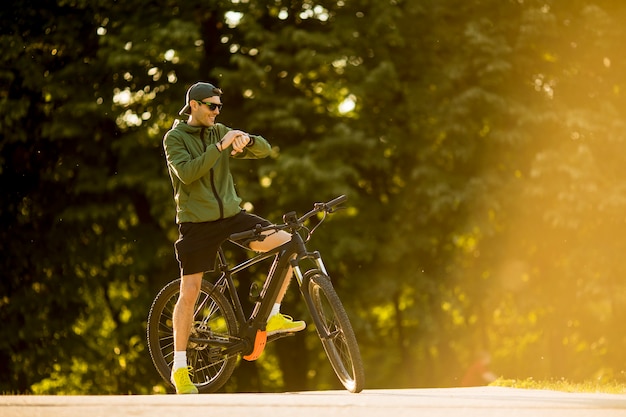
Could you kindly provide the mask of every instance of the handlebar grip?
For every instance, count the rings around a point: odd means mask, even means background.
[[[256,237],[256,231],[254,230],[247,230],[247,231],[235,233],[231,235],[230,234],[229,240],[234,240],[234,241]]]
[[[332,209],[334,207],[347,201],[347,197],[346,195],[342,195],[326,203],[326,206],[330,209]]]

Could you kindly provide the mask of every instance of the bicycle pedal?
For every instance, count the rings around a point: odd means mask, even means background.
[[[243,360],[244,359],[248,361],[253,361],[259,358],[262,353],[263,352],[267,342],[267,332],[264,330],[258,330],[255,337],[254,346],[253,350],[250,354],[243,356]]]
[[[279,339],[286,337],[294,336],[298,333],[296,332],[285,332],[283,333],[279,333],[268,336],[267,341],[268,342],[272,342]]]

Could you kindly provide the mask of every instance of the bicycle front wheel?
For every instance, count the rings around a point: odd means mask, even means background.
[[[334,370],[340,381],[347,390],[354,393],[360,392],[364,387],[364,370],[359,348],[353,329],[346,312],[328,276],[315,269],[304,275],[308,278],[308,290],[312,303],[311,307],[320,319],[320,323],[316,323],[317,331],[328,358]]]
[[[224,354],[224,348],[231,335],[237,335],[237,323],[233,309],[225,296],[209,282],[202,280],[201,290],[194,309],[193,323],[187,349],[187,362],[192,368],[191,380],[200,392],[214,392],[226,383],[233,372],[237,362],[237,357]],[[162,289],[153,301],[148,318],[147,331],[148,346],[152,360],[161,377],[171,385],[170,376],[174,357],[173,312],[180,293],[180,279],[171,282]]]

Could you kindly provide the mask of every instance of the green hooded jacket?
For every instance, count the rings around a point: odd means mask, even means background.
[[[220,141],[231,128],[218,123],[210,127],[199,127],[191,126],[184,122],[178,122],[166,133],[163,142],[168,168],[174,191],[174,198],[176,205],[176,222],[180,224],[186,222],[206,222],[230,217],[240,212],[241,198],[237,195],[229,166],[231,146],[220,152],[215,144]],[[245,150],[232,157],[251,159],[264,158],[270,154],[271,146],[263,137],[250,135],[251,142]]]

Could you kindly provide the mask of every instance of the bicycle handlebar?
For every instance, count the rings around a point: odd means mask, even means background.
[[[229,240],[239,240],[246,239],[258,236],[260,235],[262,231],[267,230],[268,230],[258,224],[257,224],[254,229],[241,232],[235,233],[229,236]]]
[[[283,230],[291,227],[300,226],[311,217],[319,212],[331,213],[335,211],[334,208],[348,200],[346,195],[341,195],[325,203],[315,203],[313,209],[299,218],[295,218],[295,222],[287,222],[280,225],[274,224],[267,226],[256,225],[254,229],[236,233],[230,235],[229,240],[238,240],[254,238],[258,238],[263,231],[272,230]]]
[[[347,201],[347,196],[345,195],[341,195],[330,201],[326,203],[325,202],[326,210],[326,211],[331,212],[334,207],[339,205]],[[322,203],[317,203],[320,204]]]

